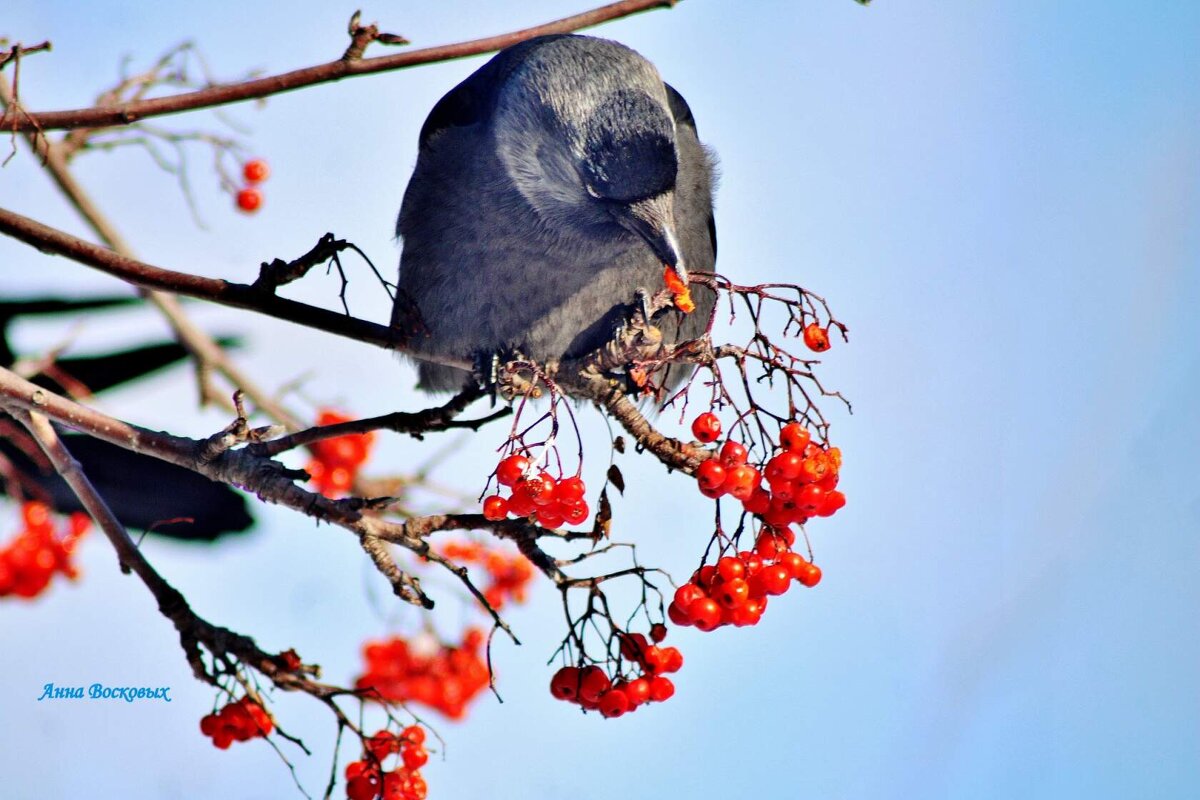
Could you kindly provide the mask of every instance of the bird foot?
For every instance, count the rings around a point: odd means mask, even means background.
[[[636,392],[652,392],[652,375],[655,370],[654,365],[648,364],[661,356],[664,350],[664,333],[651,322],[656,311],[654,294],[644,289],[639,289],[636,293],[637,298],[628,317],[615,327],[612,337],[593,357],[591,367],[602,373],[623,373],[626,389]]]
[[[519,396],[528,396],[536,399],[542,396],[543,390],[538,384],[537,375],[532,362],[518,351],[513,350],[502,353],[497,351],[478,354],[475,359],[475,377],[492,395],[494,399],[497,395],[509,403]]]

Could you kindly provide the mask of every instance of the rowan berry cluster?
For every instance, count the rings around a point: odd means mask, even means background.
[[[813,516],[829,517],[845,505],[847,499],[837,488],[842,458],[840,448],[824,448],[811,441],[810,432],[798,423],[790,422],[779,431],[781,450],[769,459],[761,470],[747,463],[748,451],[739,441],[727,440],[717,455],[700,464],[695,474],[701,493],[713,499],[728,495],[741,502],[746,511],[756,515],[773,528],[781,530],[792,524],[804,524]],[[693,424],[693,433],[699,441],[709,443],[720,437],[720,422],[710,411],[697,416]]]
[[[795,581],[811,588],[821,580],[821,569],[791,549],[795,541],[795,533],[788,528],[778,533],[773,528],[763,527],[753,550],[722,557],[715,564],[705,565],[694,573],[689,581],[677,589],[668,611],[668,618],[677,625],[693,626],[703,631],[710,631],[726,625],[751,626],[759,622],[767,606],[769,596],[783,595]]]
[[[220,749],[228,749],[233,741],[247,741],[253,738],[265,737],[273,731],[273,722],[262,706],[252,700],[247,695],[228,704],[215,713],[204,716],[199,723],[201,732],[212,739],[214,746]]]
[[[90,527],[90,518],[82,512],[71,513],[64,533],[56,533],[51,508],[43,502],[31,501],[22,505],[23,529],[6,545],[0,548],[0,598],[11,594],[28,599],[36,597],[47,587],[56,573],[61,573],[73,580],[78,576],[77,570],[70,560],[78,540]]]
[[[579,704],[584,710],[598,710],[606,719],[619,717],[651,702],[663,702],[675,694],[674,683],[665,675],[679,671],[683,664],[683,656],[677,648],[657,646],[666,637],[666,627],[660,624],[651,629],[652,644],[642,633],[619,634],[621,655],[639,668],[637,673],[633,678],[612,680],[600,666],[592,665],[583,667],[569,666],[559,669],[552,678],[550,685],[551,694],[558,699]]]
[[[667,613],[673,623],[709,631],[725,625],[748,626],[759,622],[770,597],[786,593],[793,581],[813,587],[821,580],[821,569],[792,549],[797,536],[790,526],[805,523],[813,516],[830,516],[845,505],[845,495],[836,489],[842,460],[840,448],[822,447],[811,440],[810,432],[796,421],[782,426],[779,436],[780,448],[759,468],[748,463],[747,447],[728,438],[716,454],[699,465],[695,474],[701,494],[714,499],[727,495],[741,502],[743,509],[764,521],[753,549],[722,557],[714,564],[703,565],[676,593]],[[717,442],[722,433],[719,419],[707,411],[693,420],[692,433],[701,443]]]
[[[348,763],[345,770],[347,800],[426,800],[428,787],[419,769],[428,762],[429,754],[425,747],[426,733],[419,725],[405,727],[398,735],[382,729],[364,741],[364,759]],[[393,770],[385,771],[382,763],[391,755],[399,755],[399,762]]]
[[[353,434],[325,439],[311,444],[309,448],[313,456],[305,468],[318,491],[331,498],[342,495],[350,489],[362,464],[368,459],[375,440],[374,431],[361,434]],[[316,423],[319,427],[350,421],[354,418],[337,411],[326,409],[319,413]]]
[[[480,652],[486,637],[479,628],[468,628],[460,645],[456,647],[437,642],[432,636],[420,636],[411,641],[399,636],[384,640],[369,641],[362,647],[367,670],[354,682],[357,689],[369,691],[373,699],[391,702],[417,702],[437,710],[454,720],[463,718],[469,703],[489,685],[489,672]]]
[[[512,489],[508,499],[498,494],[488,496],[483,503],[483,514],[488,520],[499,521],[511,516],[518,518],[533,517],[540,526],[547,528],[557,528],[565,524],[580,525],[588,519],[591,511],[584,497],[586,490],[585,483],[579,475],[556,479],[544,470],[535,470],[530,458],[521,454],[512,454],[502,459],[497,466],[495,474],[499,484]]]
[[[263,194],[258,185],[269,177],[269,168],[265,160],[259,159],[253,159],[245,163],[243,167],[243,174],[246,184],[236,195],[236,204],[239,210],[249,214],[255,212],[261,208],[263,201]]]
[[[534,568],[527,558],[519,553],[510,554],[498,549],[489,548],[477,542],[461,541],[451,541],[442,546],[440,553],[448,559],[460,564],[478,564],[488,572],[490,582],[482,592],[493,609],[499,611],[509,599],[518,604],[525,602],[527,587],[534,575]]]

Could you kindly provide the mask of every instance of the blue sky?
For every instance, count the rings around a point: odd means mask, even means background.
[[[689,0],[600,30],[644,53],[691,103],[702,137],[722,158],[717,217],[721,271],[744,280],[795,280],[827,297],[852,334],[825,357],[825,379],[855,400],[854,415],[835,413],[834,436],[846,454],[847,509],[811,531],[826,578],[816,591],[788,593],[754,629],[672,633],[687,660],[672,702],[614,722],[581,716],[548,698],[546,662],[562,631],[548,586],[511,618],[526,645],[497,651],[503,705],[484,698],[464,725],[442,725],[450,750],[426,769],[433,798],[1058,798],[1193,797],[1200,779],[1200,657],[1197,619],[1200,513],[1200,314],[1200,7],[1190,3],[876,3],[867,10],[850,1],[738,3]],[[116,572],[112,555],[96,537],[81,549],[85,578],[34,603],[0,608],[0,759],[13,797],[64,797],[104,790],[135,797],[288,797],[290,776],[262,744],[216,752],[195,728],[212,694],[191,679],[171,632],[139,585]],[[260,216],[236,216],[197,162],[197,196],[209,229],[196,229],[173,185],[136,153],[87,156],[77,173],[145,259],[181,269],[247,281],[262,260],[299,253],[327,229],[354,241],[390,270],[398,254],[390,235],[426,110],[482,58],[328,85],[230,111],[274,168]],[[198,40],[217,73],[274,72],[336,57],[351,8],[323,2],[166,4],[41,0],[6,9],[3,34],[28,42],[51,38],[56,49],[24,63],[22,93],[32,108],[78,107],[110,82],[124,53],[141,63],[182,38]],[[348,535],[269,509],[257,534],[213,553],[149,540],[146,553],[208,618],[322,662],[333,680],[352,675],[359,641],[387,630],[375,583]],[[384,352],[215,308],[196,310],[209,328],[248,337],[243,363],[269,387],[306,376],[305,395],[369,414],[419,406],[409,373]],[[709,510],[685,479],[627,457],[630,494],[617,505],[618,523],[650,561],[684,576],[707,539]],[[581,10],[577,3],[393,3],[364,8],[364,16],[425,45],[506,30]],[[202,435],[225,423],[217,413],[192,414],[193,385],[183,372],[103,400],[105,410],[139,423]],[[113,289],[110,279],[0,240],[2,292]],[[0,172],[0,204],[80,233],[82,225],[24,154]],[[173,703],[124,706],[34,702],[44,682],[172,685]],[[322,755],[333,733],[326,714],[303,698],[279,697],[278,713]],[[148,314],[88,329],[97,347],[164,331]],[[446,465],[446,480],[487,473],[493,442],[482,436]],[[387,306],[362,276],[351,289],[356,314],[383,321]],[[16,341],[32,351],[59,342],[63,328],[23,326]],[[321,788],[329,762],[290,753],[310,791]],[[379,463],[412,463],[423,451],[408,442],[387,442]],[[314,279],[294,296],[329,303],[335,284]],[[604,429],[589,411],[585,435],[600,440]],[[203,123],[181,116],[161,123],[185,128]]]

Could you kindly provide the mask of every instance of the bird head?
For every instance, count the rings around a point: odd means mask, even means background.
[[[506,77],[498,99],[495,130],[499,152],[511,179],[546,227],[564,238],[576,240],[580,247],[595,247],[597,238],[649,247],[662,262],[683,273],[683,262],[674,225],[674,193],[679,164],[674,125],[664,84],[652,64],[633,51],[614,42],[586,37],[563,37],[538,48]]]

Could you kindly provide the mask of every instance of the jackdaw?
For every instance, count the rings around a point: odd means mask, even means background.
[[[664,264],[683,270],[712,271],[717,251],[711,200],[715,157],[699,142],[692,113],[681,95],[662,80],[652,63],[616,41],[575,35],[551,35],[528,40],[500,52],[438,102],[421,129],[416,167],[403,199],[396,231],[403,243],[393,326],[406,326],[418,312],[426,332],[415,335],[409,347],[419,368],[420,388],[433,391],[462,389],[470,373],[432,362],[439,358],[478,363],[481,357],[517,352],[540,363],[583,356],[607,344],[644,295],[662,289]],[[703,332],[716,296],[698,285],[693,292],[696,310],[685,316],[673,309],[653,320],[668,343],[695,338]],[[685,372],[677,366],[667,382],[677,384]]]

